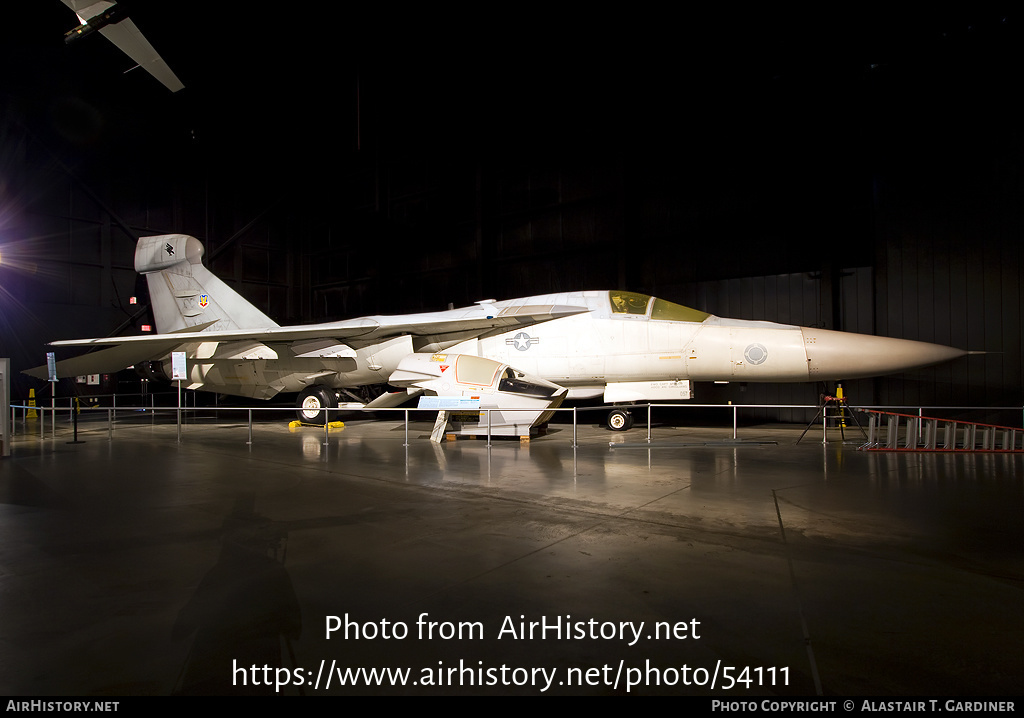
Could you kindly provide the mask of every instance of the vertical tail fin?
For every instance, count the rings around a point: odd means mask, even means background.
[[[241,329],[271,328],[279,326],[203,266],[201,259],[205,249],[199,240],[188,235],[172,234],[139,238],[135,256],[135,270],[146,275],[157,332],[166,333],[184,330],[216,320],[210,328],[214,331]]]

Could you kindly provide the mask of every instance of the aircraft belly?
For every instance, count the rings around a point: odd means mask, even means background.
[[[380,377],[380,372],[363,367],[350,372],[353,362],[348,358],[292,358],[276,360],[239,360],[223,359],[189,360],[190,389],[204,389],[232,395],[267,399],[283,392],[299,392],[315,382],[335,388],[380,383],[387,380]],[[164,372],[170,376],[170,361],[164,363]]]
[[[272,390],[268,394],[262,373],[257,369],[255,361],[235,362],[209,360],[190,363],[189,370],[189,383],[186,388],[195,390],[200,389],[212,390],[225,394],[248,397],[268,398],[278,392]],[[164,369],[169,372],[169,368]]]
[[[605,365],[604,377],[606,381],[614,382],[629,381],[642,381],[667,378],[684,378],[685,368],[681,354],[660,355],[645,353],[643,354],[619,354],[606,357],[604,361]]]

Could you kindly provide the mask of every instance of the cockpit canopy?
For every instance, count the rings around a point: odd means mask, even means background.
[[[609,294],[609,299],[613,315],[648,316],[651,320],[692,322],[699,323],[711,316],[707,313],[681,305],[640,293],[612,290]]]

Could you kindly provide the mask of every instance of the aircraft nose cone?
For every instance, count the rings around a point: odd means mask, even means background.
[[[808,361],[809,379],[814,380],[837,379],[851,379],[899,372],[944,362],[966,355],[966,351],[946,346],[924,342],[819,329],[803,328],[804,345]]]

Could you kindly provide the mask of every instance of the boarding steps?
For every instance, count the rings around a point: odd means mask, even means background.
[[[869,415],[867,443],[859,447],[860,450],[879,451],[985,452],[1024,453],[1024,429],[972,422],[862,409]]]

